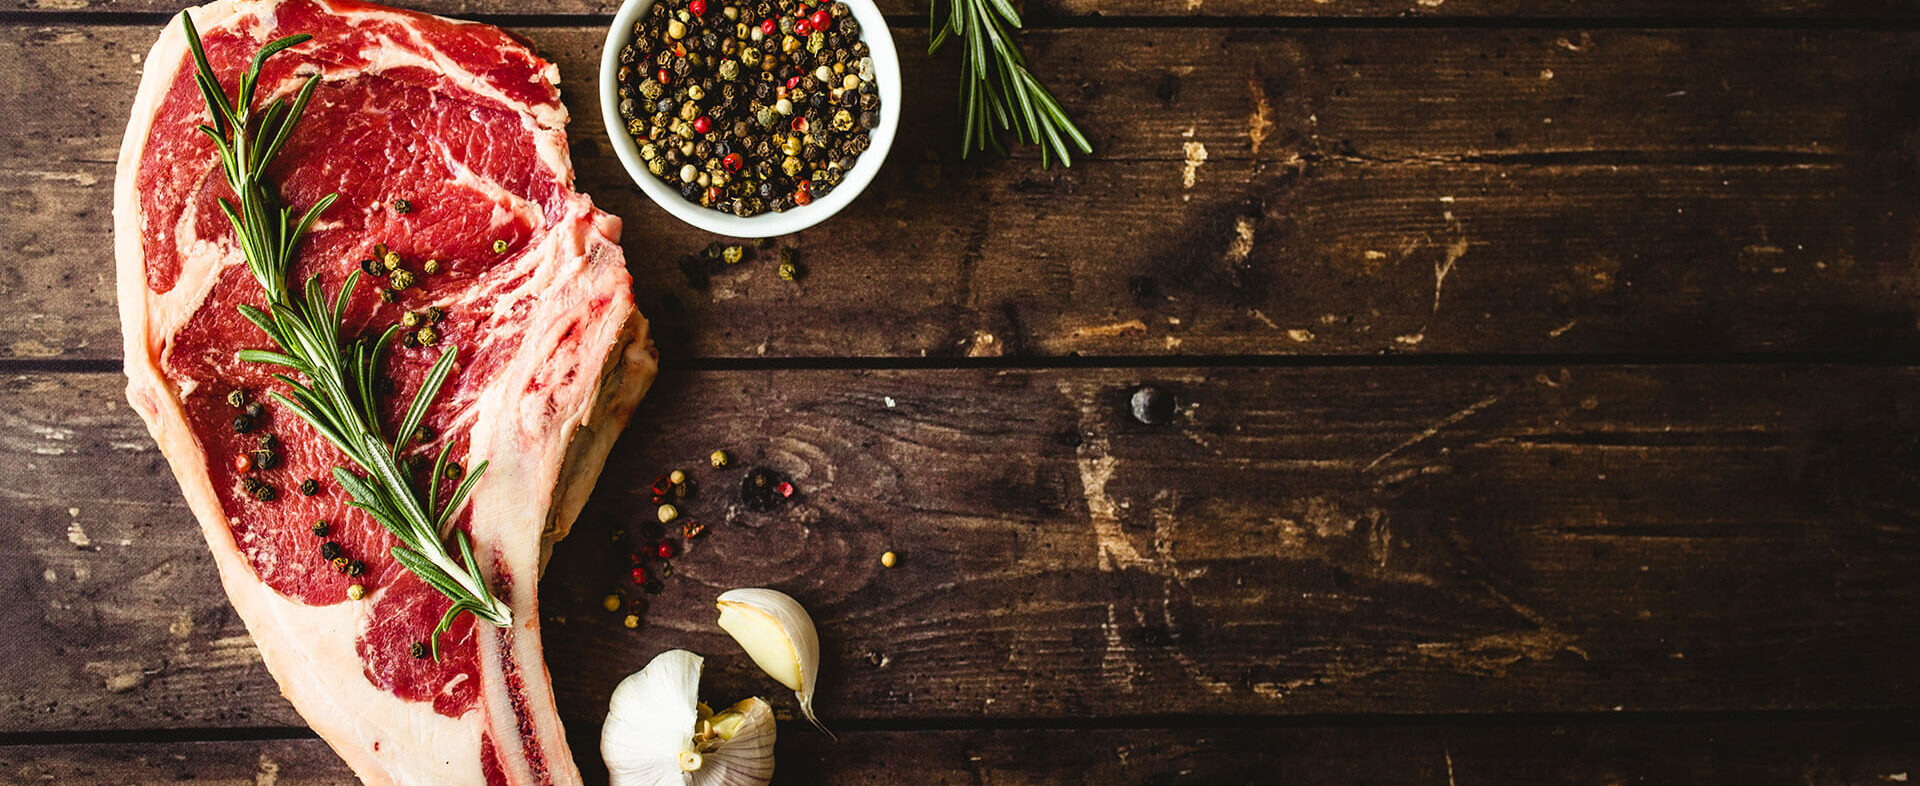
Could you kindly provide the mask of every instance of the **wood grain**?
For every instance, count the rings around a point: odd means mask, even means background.
[[[1800,723],[1765,726],[1719,723],[1655,723],[1631,726],[1489,724],[1458,728],[1385,725],[1256,729],[1002,729],[967,731],[842,731],[837,745],[797,723],[782,726],[776,757],[777,784],[897,785],[910,772],[914,783],[998,786],[1135,783],[1372,785],[1426,783],[1530,786],[1544,782],[1577,786],[1645,782],[1884,785],[1920,767],[1910,744],[1920,729],[1910,722]],[[357,782],[324,744],[311,738],[290,740],[0,747],[0,775],[21,784],[46,782],[82,786],[190,782],[220,786],[348,786]],[[596,766],[591,734],[576,742],[590,783],[605,783]]]
[[[1094,160],[1048,173],[1030,161],[960,160],[951,153],[950,68],[916,55],[920,34],[902,30],[912,121],[871,191],[843,216],[793,239],[813,275],[799,287],[779,280],[764,260],[711,276],[684,274],[679,259],[714,239],[676,223],[638,193],[611,155],[589,87],[601,33],[589,27],[527,29],[570,78],[575,154],[581,186],[622,217],[641,300],[673,357],[1481,353],[1907,352],[1920,348],[1914,305],[1915,139],[1908,87],[1920,81],[1914,34],[1833,31],[1187,30],[1095,29],[1034,32],[1028,46],[1101,148]],[[11,216],[0,228],[0,246],[13,256],[0,281],[13,306],[0,315],[0,357],[95,360],[118,358],[108,232],[112,171],[126,104],[154,29],[145,25],[0,28],[0,55],[20,73],[0,87],[13,122],[0,130],[0,189]]]
[[[713,622],[712,597],[730,586],[782,587],[808,604],[822,628],[826,669],[819,706],[826,720],[1104,718],[1362,713],[1567,712],[1904,708],[1918,699],[1920,495],[1920,371],[1903,367],[1668,367],[681,372],[664,376],[614,455],[575,534],[558,549],[542,590],[546,645],[564,719],[597,721],[613,684],[663,648],[684,647],[708,655],[708,683],[718,696],[772,689]],[[0,581],[17,596],[0,613],[16,635],[0,669],[0,732],[297,725],[231,613],[163,461],[117,395],[115,374],[11,376],[0,391]],[[706,489],[685,511],[712,528],[682,559],[640,634],[598,608],[604,594],[623,585],[624,559],[606,548],[612,529],[650,517],[644,487],[671,467],[688,468]],[[792,475],[800,501],[772,516],[740,510],[730,491],[755,463]],[[1124,415],[1127,393],[1142,380],[1164,386],[1180,405],[1172,425],[1146,428]],[[718,446],[741,459],[727,474],[700,465]],[[901,556],[893,570],[877,564],[889,548]]]
[[[1910,20],[1920,16],[1920,6],[1910,0],[1692,0],[1686,3],[1642,0],[1278,0],[1035,0],[1019,3],[1031,25],[1072,24],[1087,17],[1235,18],[1255,23],[1296,19],[1392,19],[1501,18],[1522,22],[1531,20],[1636,18],[1655,22],[1668,19],[1772,19],[1791,20],[1854,19]],[[21,12],[49,12],[101,14],[173,13],[181,6],[162,0],[7,0],[0,8]],[[491,16],[528,17],[530,6],[510,0],[396,0],[391,4],[455,16]],[[575,15],[610,15],[621,6],[619,0],[550,0],[537,6],[538,16],[548,18]],[[887,15],[926,17],[926,0],[875,0]]]

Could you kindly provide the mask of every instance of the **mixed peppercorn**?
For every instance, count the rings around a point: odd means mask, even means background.
[[[707,527],[682,511],[696,496],[700,484],[685,471],[676,469],[658,477],[648,490],[651,502],[656,506],[654,516],[627,527],[617,527],[610,533],[618,555],[625,555],[617,564],[623,578],[648,595],[662,593],[665,579],[673,577],[673,559],[681,556],[686,545],[706,535]],[[792,482],[767,468],[752,468],[742,480],[741,503],[749,509],[767,512],[796,494]],[[621,621],[626,628],[639,628],[649,603],[645,597],[617,587],[605,594],[601,605],[607,613],[625,613]],[[732,457],[724,450],[714,450],[707,459],[716,471],[733,465]]]
[[[633,39],[618,54],[619,111],[649,171],[693,202],[742,217],[803,206],[831,192],[870,144],[870,132],[879,122],[880,97],[875,81],[875,63],[846,4],[808,0],[740,0],[709,10],[707,0],[660,0],[633,29]]]

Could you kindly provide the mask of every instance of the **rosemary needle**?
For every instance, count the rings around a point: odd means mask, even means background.
[[[501,628],[511,624],[511,609],[492,594],[465,532],[449,532],[453,516],[487,466],[484,461],[472,469],[443,502],[437,492],[452,440],[444,445],[423,490],[414,488],[400,460],[457,359],[454,349],[444,352],[425,377],[392,440],[382,434],[375,379],[381,353],[400,328],[390,327],[372,342],[361,336],[347,343],[341,334],[349,297],[361,274],[352,272],[330,302],[316,273],[296,292],[287,281],[296,248],[319,215],[336,200],[335,193],[322,198],[296,219],[292,208],[281,204],[265,170],[289,137],[316,87],[319,76],[309,77],[291,105],[277,98],[256,115],[251,109],[261,68],[272,55],[312,38],[304,34],[277,39],[258,50],[240,81],[236,101],[230,101],[206,58],[197,30],[183,11],[182,20],[196,66],[195,78],[212,115],[213,124],[197,127],[214,141],[226,179],[238,198],[238,207],[222,197],[220,206],[234,228],[248,267],[265,294],[266,310],[242,303],[237,309],[279,346],[279,351],[241,350],[240,360],[278,365],[298,373],[305,381],[283,373],[274,376],[291,387],[291,397],[276,391],[270,395],[312,426],[367,474],[365,478],[342,466],[332,469],[335,480],[352,495],[352,506],[366,512],[401,542],[390,551],[395,560],[453,601],[431,636],[436,661],[438,639],[464,611]],[[460,554],[457,560],[449,550],[449,539]]]
[[[1040,145],[1043,169],[1050,165],[1050,156],[1071,167],[1073,148],[1084,154],[1093,152],[1090,144],[1042,83],[1027,69],[1023,56],[1012,42],[1009,31],[1023,25],[1010,0],[930,0],[931,54],[951,38],[963,38],[962,75],[959,100],[962,119],[962,155],[989,147],[1002,154],[1006,153],[994,129],[1014,131],[1024,143]]]

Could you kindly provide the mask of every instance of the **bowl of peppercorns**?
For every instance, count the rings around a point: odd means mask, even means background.
[[[613,20],[601,63],[602,110],[614,151],[640,189],[671,214],[705,231],[736,237],[769,237],[796,232],[821,222],[849,204],[876,175],[890,147],[900,118],[899,61],[884,17],[871,0],[626,0]]]

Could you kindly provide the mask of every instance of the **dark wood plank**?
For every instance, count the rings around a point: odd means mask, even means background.
[[[579,182],[627,224],[642,306],[656,318],[668,354],[679,357],[835,356],[1693,352],[1920,350],[1912,267],[1916,218],[1908,86],[1920,79],[1914,34],[1761,31],[1065,30],[1030,36],[1037,60],[1102,150],[1070,170],[1039,171],[1031,161],[960,160],[951,153],[951,69],[916,55],[919,33],[902,32],[914,117],[873,189],[845,215],[794,239],[814,274],[800,287],[783,282],[762,262],[695,283],[676,262],[713,239],[676,223],[637,192],[607,150],[590,86],[599,33],[587,27],[527,30],[570,78]],[[14,307],[0,315],[0,357],[110,360],[118,355],[108,232],[113,161],[150,26],[0,29],[0,61],[16,64],[7,104],[19,121],[0,129],[0,186],[11,214],[0,241],[13,260],[0,280]]]
[[[1920,481],[1913,469],[1920,424],[1920,371],[1901,367],[1674,367],[679,372],[664,376],[613,457],[574,536],[558,548],[544,588],[545,634],[564,718],[595,719],[614,683],[663,648],[685,647],[708,655],[712,688],[723,695],[773,690],[713,623],[713,595],[736,585],[780,586],[809,604],[824,632],[821,710],[826,719],[1107,718],[1131,716],[1900,708],[1919,701]],[[229,610],[168,472],[106,373],[8,377],[0,393],[0,582],[15,594],[0,618],[16,634],[0,669],[0,731],[296,725]],[[625,569],[605,548],[611,529],[649,516],[644,487],[673,466],[690,468],[707,492],[686,510],[713,528],[687,552],[640,634],[598,607]],[[802,501],[775,515],[750,514],[729,502],[743,466],[764,463],[794,475]],[[1177,394],[1180,414],[1169,427],[1145,428],[1123,414],[1130,387],[1151,379]],[[727,475],[701,467],[717,446],[742,459]],[[898,568],[878,566],[888,548],[901,554]]]
[[[1035,0],[1019,4],[1033,24],[1071,24],[1079,18],[1108,16],[1266,19],[1501,18],[1517,20],[1634,18],[1655,21],[1667,19],[1764,19],[1801,20],[1869,18],[1906,21],[1920,16],[1920,6],[1910,0],[1695,0],[1685,3],[1644,0],[1346,0],[1171,0]],[[390,4],[456,16],[505,15],[524,18],[533,9],[543,16],[610,15],[621,6],[620,0],[550,0],[536,9],[510,0],[395,0]],[[173,13],[180,5],[162,0],[7,0],[0,8],[21,12]],[[928,10],[926,0],[876,0],[886,14],[924,18]]]
[[[776,756],[776,784],[898,784],[908,775],[923,784],[1321,784],[1325,786],[1424,783],[1530,786],[1541,783],[1580,785],[1659,782],[1884,786],[1905,781],[1920,765],[1912,750],[1914,723],[1666,724],[1626,726],[1477,725],[1468,727],[1396,726],[1154,730],[1116,729],[1013,729],[970,731],[843,731],[837,744],[797,724],[784,725]],[[272,741],[0,746],[0,775],[22,784],[56,783],[80,786],[187,782],[292,786],[346,786],[357,782],[322,742],[306,739]],[[575,745],[590,783],[605,783],[598,770],[590,734]]]

